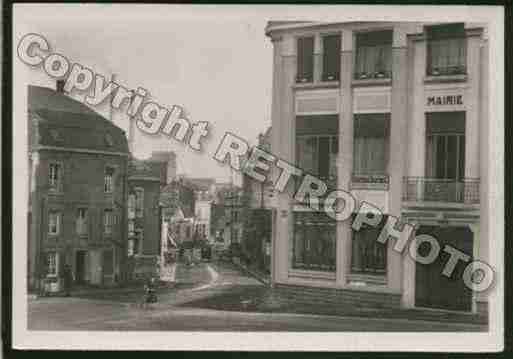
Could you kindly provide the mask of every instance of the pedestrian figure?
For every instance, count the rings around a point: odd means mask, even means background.
[[[67,263],[64,267],[63,275],[63,279],[64,291],[66,297],[69,297],[70,295],[73,279],[73,274],[71,268]]]
[[[150,278],[152,279],[148,279],[144,287],[145,294],[143,300],[143,307],[147,308],[147,304],[152,303],[156,303],[157,301],[156,290],[155,285],[156,287],[155,278]]]

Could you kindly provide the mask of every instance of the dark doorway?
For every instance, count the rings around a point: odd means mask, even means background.
[[[83,284],[85,281],[85,271],[86,255],[86,251],[81,250],[76,252],[76,264],[75,268],[76,268],[75,272],[75,276],[77,284]]]
[[[470,256],[472,262],[473,244],[473,232],[467,227],[450,227],[428,226],[422,226],[417,230],[416,235],[427,234],[432,236],[437,239],[440,246],[440,254],[436,260],[432,263],[427,265],[417,263],[416,268],[415,306],[420,307],[425,307],[452,310],[467,311],[471,311],[472,297],[472,291],[465,286],[462,278],[466,263],[459,261],[450,278],[448,278],[442,274],[444,268],[450,256],[443,249],[445,245],[449,245],[457,249]],[[426,248],[420,247],[419,252],[423,255],[423,250],[429,251],[429,244]]]
[[[105,250],[103,253],[103,270],[105,275],[112,275],[114,271],[113,254],[113,250]]]

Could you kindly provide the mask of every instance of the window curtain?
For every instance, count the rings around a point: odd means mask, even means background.
[[[354,167],[353,172],[356,174],[382,174],[386,173],[386,168],[388,148],[388,141],[383,137],[356,137],[354,140]]]
[[[317,137],[297,137],[297,151],[298,159],[297,163],[302,170],[311,174],[316,175],[318,171],[317,160],[318,156],[318,152]]]
[[[339,80],[340,64],[340,35],[332,35],[330,36],[325,36],[323,39],[323,80]]]
[[[392,68],[391,59],[391,46],[387,44],[383,45],[367,46],[359,46],[357,50],[357,63],[356,65],[357,73],[368,73],[372,74],[376,72],[383,72],[387,73],[391,72]]]
[[[299,38],[297,41],[297,81],[301,82],[302,80],[311,81],[313,78],[313,59],[314,41],[314,37],[306,37],[304,38]]]
[[[430,52],[430,63],[432,68],[445,69],[453,67],[465,67],[465,42],[464,38],[446,38],[442,39],[431,40],[429,44]]]

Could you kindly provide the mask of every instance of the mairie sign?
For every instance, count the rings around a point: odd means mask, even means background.
[[[463,105],[463,96],[461,95],[446,95],[444,96],[431,96],[427,97],[427,106],[431,106],[450,105]]]

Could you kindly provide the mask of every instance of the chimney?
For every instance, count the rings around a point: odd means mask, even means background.
[[[65,79],[60,79],[56,81],[56,92],[60,93],[64,93],[64,91]]]

